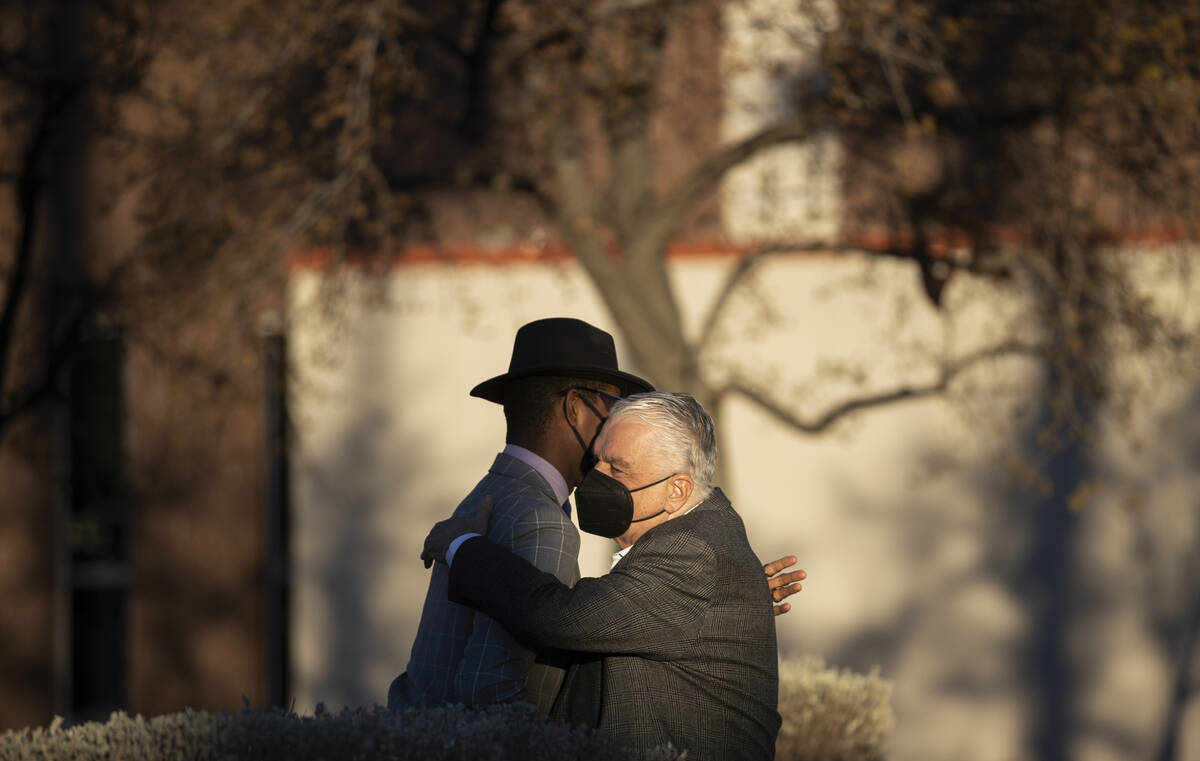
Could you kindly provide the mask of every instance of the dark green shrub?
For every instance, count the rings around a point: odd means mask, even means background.
[[[239,713],[186,711],[147,719],[115,712],[107,723],[87,723],[64,730],[58,718],[48,727],[8,732],[0,737],[0,761],[363,761],[378,759],[422,761],[566,761],[679,761],[687,756],[669,749],[643,755],[614,746],[604,733],[549,723],[528,706],[507,705],[475,710],[460,706],[392,713],[380,707],[350,709],[308,717],[277,711],[246,710]],[[891,685],[873,673],[865,676],[827,668],[818,658],[782,661],[779,708],[783,720],[776,751],[777,761],[878,761],[885,757],[885,747],[893,722],[889,701]]]
[[[591,761],[673,761],[680,755],[669,751],[640,755],[617,747],[602,733],[581,728],[573,729],[546,722],[529,707],[508,705],[475,710],[459,706],[392,713],[381,707],[348,709],[340,713],[305,717],[278,711],[247,710],[237,714],[188,711],[148,719],[115,713],[106,724],[88,723],[63,730],[57,720],[49,728],[27,729],[0,736],[0,759],[7,761],[361,761],[372,759],[436,761],[516,761],[520,759],[576,759]]]

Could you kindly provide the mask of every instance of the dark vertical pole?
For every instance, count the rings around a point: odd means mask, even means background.
[[[84,265],[81,256],[83,217],[83,196],[86,182],[85,139],[86,112],[82,103],[83,59],[82,10],[77,0],[56,0],[47,7],[47,76],[42,88],[43,107],[54,112],[49,126],[45,218],[46,243],[50,261],[48,273],[49,297],[49,330],[45,338],[46,354],[44,360],[49,372],[54,372],[58,353],[72,351],[74,347],[63,339],[79,307]],[[54,565],[54,617],[53,630],[55,710],[69,719],[74,716],[76,688],[72,636],[74,613],[70,551],[68,543],[71,507],[74,500],[71,445],[72,411],[60,403],[51,409],[55,458],[56,496],[52,534]],[[69,391],[69,363],[62,363],[57,377],[50,380],[60,391]]]
[[[67,543],[70,568],[71,713],[76,720],[98,720],[125,706],[128,698],[130,557],[129,537],[130,511],[125,482],[124,344],[121,329],[93,323],[75,350],[75,358],[69,378],[70,503]]]
[[[51,534],[52,538],[53,585],[53,625],[52,632],[54,712],[69,722],[74,719],[75,690],[73,642],[72,632],[76,622],[74,616],[71,553],[69,543],[72,507],[74,496],[72,492],[72,452],[70,441],[73,424],[72,412],[67,405],[56,405],[49,413],[53,432],[54,504]]]
[[[288,625],[290,596],[289,585],[290,570],[289,535],[290,530],[287,391],[287,341],[279,318],[274,314],[264,317],[260,327],[263,360],[265,456],[266,469],[264,551],[264,627],[263,654],[266,667],[268,698],[271,704],[287,707],[290,689]]]

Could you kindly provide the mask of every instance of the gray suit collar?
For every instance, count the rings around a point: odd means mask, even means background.
[[[502,477],[515,479],[543,492],[548,499],[556,503],[557,499],[553,489],[543,476],[532,467],[516,458],[501,452],[496,457],[492,465],[489,469],[489,473]]]
[[[700,503],[693,508],[691,512],[699,512],[732,508],[730,501],[719,487],[714,487],[709,495]]]

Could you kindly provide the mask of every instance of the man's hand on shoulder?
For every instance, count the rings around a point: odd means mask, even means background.
[[[802,569],[786,573],[780,573],[797,562],[797,557],[789,555],[770,562],[763,566],[764,572],[768,578],[768,582],[774,602],[774,614],[778,616],[788,612],[791,607],[789,603],[778,604],[788,597],[802,590],[801,582],[808,576]]]
[[[471,518],[457,517],[453,516],[437,523],[425,539],[423,551],[420,556],[426,568],[430,568],[435,561],[447,564],[446,554],[454,540],[461,536],[468,534],[486,535],[494,501],[491,496],[486,496],[481,501]]]

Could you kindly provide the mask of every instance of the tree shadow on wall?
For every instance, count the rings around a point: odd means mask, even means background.
[[[1161,504],[1142,505],[1136,516],[1139,526],[1135,555],[1137,567],[1151,569],[1144,591],[1152,629],[1170,670],[1169,693],[1160,735],[1154,739],[1154,760],[1173,761],[1184,758],[1183,747],[1187,742],[1200,749],[1200,727],[1185,728],[1183,717],[1200,698],[1200,627],[1200,499],[1195,496],[1200,485],[1200,389],[1198,385],[1179,409],[1164,417],[1161,434],[1174,445],[1153,464],[1148,486],[1186,475],[1191,488],[1186,488],[1184,500],[1178,502],[1169,495]],[[1155,519],[1163,513],[1180,518],[1174,530],[1167,533],[1182,540],[1163,551],[1168,542],[1154,535],[1162,530]]]
[[[1065,737],[1066,698],[1071,690],[1069,671],[1065,666],[1066,611],[1072,519],[1064,498],[1082,478],[1082,455],[1056,458],[1051,469],[1054,493],[1007,490],[991,472],[970,472],[965,479],[974,504],[956,505],[918,495],[903,497],[892,504],[869,506],[849,493],[847,512],[868,523],[882,522],[898,534],[899,556],[913,582],[897,615],[857,632],[830,655],[834,661],[862,671],[877,665],[900,680],[897,693],[899,720],[932,710],[931,700],[941,705],[974,705],[983,712],[988,702],[1004,706],[1023,693],[1036,697],[1037,705],[1045,707],[1041,726],[1062,727],[1059,737],[1047,738],[1036,729],[1039,752]],[[966,542],[970,546],[971,562],[953,561],[943,552],[949,545]],[[980,741],[986,741],[986,729],[979,727]],[[1063,758],[1037,753],[1037,758]]]
[[[1025,733],[1018,746],[1032,757],[1054,761],[1073,757],[1073,743],[1083,735],[1125,757],[1144,757],[1156,746],[1158,761],[1178,759],[1182,717],[1192,693],[1188,683],[1188,665],[1196,663],[1200,619],[1200,546],[1182,550],[1183,562],[1153,560],[1164,551],[1161,535],[1179,531],[1200,541],[1195,504],[1177,507],[1191,517],[1167,509],[1135,516],[1109,515],[1107,519],[1151,522],[1160,538],[1142,540],[1133,557],[1113,556],[1114,548],[1099,546],[1081,528],[1081,522],[1101,517],[1087,512],[1086,487],[1099,483],[1095,452],[1079,440],[1049,449],[1041,444],[1050,409],[1044,404],[1040,414],[1015,438],[1014,445],[1025,462],[1040,463],[1037,482],[1023,487],[995,469],[978,465],[961,476],[975,504],[955,506],[913,495],[886,505],[869,505],[848,486],[845,508],[861,520],[889,524],[899,537],[900,556],[914,582],[896,616],[859,631],[829,656],[836,662],[862,671],[876,665],[901,679],[896,695],[980,705],[992,699],[1021,707],[1019,721]],[[1107,658],[1102,627],[1111,625],[1111,612],[1118,606],[1138,606],[1140,615],[1154,616],[1158,647],[1175,670],[1161,739],[1148,735],[1143,725],[1154,718],[1143,713],[1139,721],[1120,725],[1105,716],[1090,714],[1082,699],[1101,687],[1088,658]],[[1147,492],[1170,477],[1198,471],[1195,452],[1200,451],[1200,389],[1165,419],[1173,420],[1159,445],[1173,463],[1158,466],[1148,475]],[[1109,553],[1107,562],[1116,568],[1133,561],[1129,574],[1161,566],[1165,578],[1145,577],[1145,595],[1117,590],[1095,575],[1099,553]],[[973,561],[950,569],[939,564],[939,552],[947,543],[968,540],[979,554]],[[901,705],[900,721],[905,722],[905,711],[926,712],[928,704]],[[1096,420],[1095,410],[1081,410],[1090,422]],[[1150,600],[1156,589],[1166,599]]]
[[[323,622],[321,630],[303,635],[315,639],[320,650],[315,671],[303,676],[311,694],[334,710],[344,705],[368,705],[384,702],[386,693],[376,694],[366,682],[380,668],[394,669],[391,678],[404,669],[404,661],[387,664],[387,654],[395,652],[399,633],[388,628],[376,606],[392,594],[399,594],[402,581],[385,576],[394,564],[397,548],[380,529],[381,523],[407,520],[410,515],[395,495],[388,495],[384,483],[405,483],[421,478],[426,468],[417,446],[410,447],[401,456],[387,459],[379,437],[389,422],[389,410],[370,406],[359,411],[340,437],[330,460],[310,464],[306,476],[311,486],[309,512],[328,511],[316,525],[297,526],[298,531],[319,532],[323,544],[313,567],[304,572],[313,584],[304,594],[321,602]],[[419,607],[410,613],[414,621],[420,614]],[[413,555],[414,566],[420,561]]]

